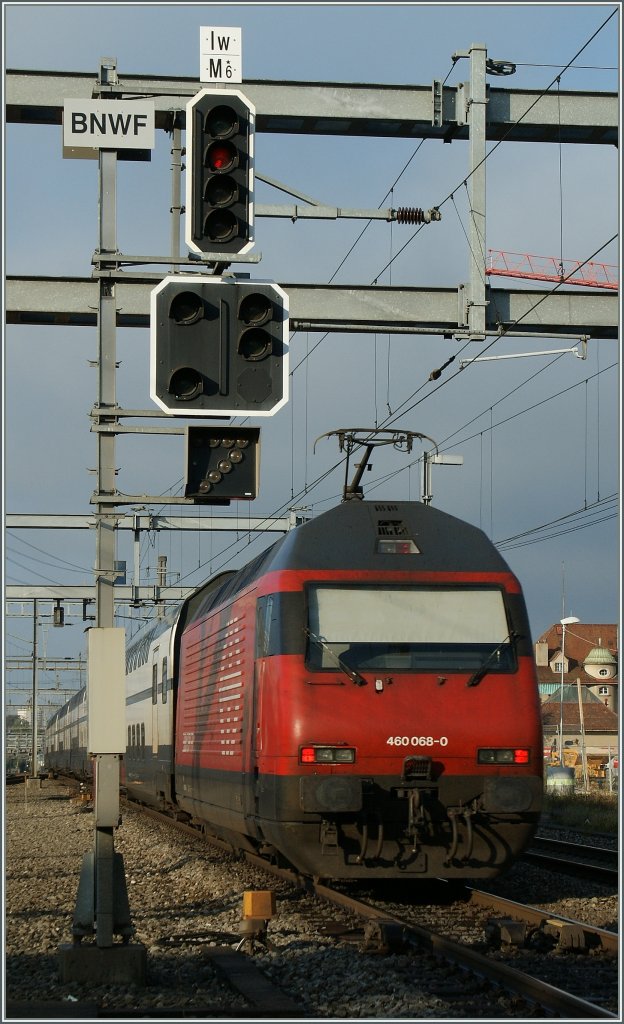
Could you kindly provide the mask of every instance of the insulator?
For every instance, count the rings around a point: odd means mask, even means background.
[[[397,223],[402,224],[419,224],[427,222],[429,218],[426,215],[424,210],[420,208],[408,207],[402,207],[397,209],[396,214]]]
[[[516,71],[516,64],[510,61],[486,59],[486,73],[498,76],[508,76],[514,74]]]
[[[439,221],[443,218],[437,207],[424,211],[422,208],[402,207],[395,211],[395,218],[398,224],[417,224],[430,223],[433,221]]]

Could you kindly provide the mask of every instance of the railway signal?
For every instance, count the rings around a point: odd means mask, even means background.
[[[288,297],[275,283],[193,275],[169,275],[151,293],[150,396],[166,412],[183,416],[237,416],[250,413],[260,416],[272,415],[287,402],[288,394]]]
[[[186,216],[186,242],[195,252],[243,254],[254,245],[254,204],[253,161],[255,108],[240,91],[226,89],[204,89],[187,104],[186,115],[187,143]]]
[[[221,427],[189,426],[186,430],[186,479],[185,496],[194,498],[196,502],[213,503],[234,500],[254,500],[258,492],[260,441],[260,429],[252,427]]]

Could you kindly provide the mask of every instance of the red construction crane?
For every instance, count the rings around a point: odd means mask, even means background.
[[[513,253],[496,250],[488,250],[488,264],[486,268],[486,274],[555,282],[590,287],[618,290],[619,267],[590,261],[583,263],[579,261],[558,259],[557,257],[539,256],[521,253]]]

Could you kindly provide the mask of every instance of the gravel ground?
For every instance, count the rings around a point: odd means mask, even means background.
[[[235,946],[239,942],[244,890],[274,888],[278,910],[267,931],[273,948],[254,945],[253,959],[265,974],[302,1006],[301,1018],[380,1019],[527,1018],[532,1012],[481,983],[422,953],[385,956],[364,953],[321,932],[328,912],[308,895],[268,878],[250,866],[126,809],[122,827],[116,832],[115,850],[123,855],[136,940],[147,947],[147,986],[62,984],[59,979],[57,947],[72,940],[71,926],[83,853],[93,849],[93,816],[71,798],[66,788],[51,780],[44,780],[41,789],[7,787],[5,805],[5,941],[6,961],[5,998],[9,1004],[32,1000],[54,1003],[91,1003],[123,1018],[124,1011],[135,1007],[189,1011],[209,1007],[214,1017],[254,1019],[253,1009],[224,982],[206,954],[206,944]],[[552,892],[552,877],[540,893],[518,867],[489,888],[519,900],[543,901],[551,910],[613,929],[617,923],[617,897],[567,878]],[[337,911],[334,918],[349,926],[355,923]]]

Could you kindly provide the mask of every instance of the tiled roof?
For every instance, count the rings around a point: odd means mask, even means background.
[[[618,733],[619,717],[599,699],[583,686],[581,690],[583,710],[583,720],[585,733]],[[566,685],[563,691],[563,717],[564,731],[573,732],[579,732],[581,726],[577,686]],[[554,694],[541,704],[542,725],[545,731],[550,732],[556,730],[560,724],[561,708],[560,694]]]
[[[597,647],[603,647],[610,651],[617,660],[618,653],[618,626],[614,624],[597,624],[575,623],[565,627],[565,657],[569,664],[569,670],[564,677],[564,682],[575,682],[578,677],[582,683],[598,684],[600,680],[588,675],[584,668],[584,662],[591,650]],[[538,638],[536,643],[546,642],[548,646],[548,661],[551,662],[556,654],[561,653],[562,639],[562,627],[560,623],[555,623]],[[538,681],[544,683],[552,681],[560,675],[553,672],[549,665],[537,667]],[[605,680],[605,682],[617,682],[617,676],[615,680]]]

